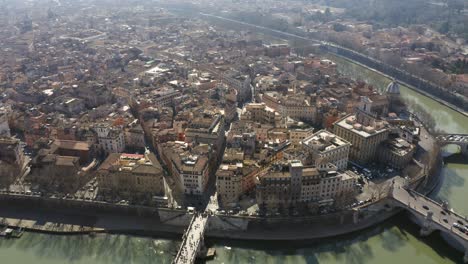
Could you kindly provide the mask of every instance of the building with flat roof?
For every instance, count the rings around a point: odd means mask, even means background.
[[[344,117],[334,123],[334,134],[350,142],[351,143],[350,154],[350,158],[351,160],[360,164],[365,164],[374,160],[377,158],[377,150],[379,146],[383,141],[387,140],[390,132],[387,122],[379,118],[378,114],[372,111],[373,102],[366,97],[362,97],[361,103],[356,114],[351,114]]]
[[[147,153],[143,155],[137,154],[115,153],[111,153],[108,157],[97,170],[97,177],[99,184],[100,191],[105,195],[117,195],[120,197],[132,198],[139,197],[151,197],[164,195],[165,191],[165,183],[163,174],[163,170],[156,157],[153,153]]]
[[[224,119],[223,115],[218,113],[214,114],[204,114],[196,115],[190,122],[185,130],[185,142],[194,142],[213,145],[217,151],[224,144],[225,134],[225,126]]]
[[[112,126],[107,123],[104,123],[95,125],[95,130],[97,134],[99,147],[105,154],[114,153],[122,153],[125,149],[125,137],[124,132],[122,128],[117,126]]]
[[[308,128],[290,128],[288,129],[289,135],[289,139],[292,145],[293,145],[297,146],[301,144],[301,142],[312,135],[313,135],[314,128],[312,127]]]
[[[326,130],[320,130],[311,136],[303,140],[302,143],[303,147],[310,153],[312,163],[317,167],[331,163],[335,165],[339,170],[344,170],[347,166],[349,153],[351,144],[347,141]]]
[[[336,203],[344,197],[351,198],[355,191],[355,185],[359,177],[350,171],[342,172],[337,172],[335,165],[324,166],[320,169],[312,166],[305,166],[299,161],[290,161],[287,163],[277,163],[270,166],[269,168],[258,175],[257,180],[256,191],[257,203],[268,208],[287,208],[292,205],[300,204],[315,205],[321,204],[325,201],[329,204]]]
[[[226,150],[223,159],[223,163],[221,164],[216,172],[216,186],[220,204],[226,207],[235,205],[243,194],[253,190],[255,186],[255,176],[260,170],[260,166],[253,160],[244,159],[243,151],[240,149],[231,148]]]
[[[312,104],[311,99],[307,96],[299,94],[283,96],[277,92],[267,92],[262,95],[262,101],[269,107],[273,109],[279,113],[283,118],[289,117],[300,120],[308,121],[316,124],[317,118],[317,110],[316,106]]]
[[[275,127],[280,127],[284,126],[281,115],[276,111],[273,108],[269,107],[264,103],[249,103],[243,108],[241,116],[241,120],[248,120],[259,123],[264,124],[270,124]]]
[[[91,147],[88,142],[83,141],[65,140],[61,140],[57,139],[51,144],[50,149],[50,153],[56,154],[61,156],[65,156],[78,157],[79,163],[82,165],[89,163],[91,161],[92,155]]]
[[[184,194],[193,195],[202,195],[206,188],[209,179],[210,171],[210,161],[212,161],[212,149],[208,144],[196,145],[192,145],[188,143],[179,141],[171,142],[173,141],[164,143],[159,146],[161,158],[167,167],[174,180]]]
[[[390,139],[384,142],[380,147],[378,152],[378,156],[379,160],[383,163],[391,166],[398,169],[402,169],[406,167],[408,163],[410,163],[416,150],[416,146],[412,144],[401,138],[393,138],[395,139]]]
[[[377,150],[379,145],[388,138],[389,130],[382,122],[375,126],[370,125],[366,126],[357,122],[356,115],[349,115],[344,118],[334,123],[334,133],[338,136],[345,139],[351,143],[349,159],[362,165],[374,160],[377,156]]]
[[[217,192],[219,196],[220,200],[219,201],[222,206],[227,207],[232,207],[236,205],[239,200],[241,196],[253,190],[255,186],[255,182],[254,177],[259,172],[260,168],[254,161],[247,161],[243,162],[239,162],[234,164],[222,164],[219,168],[216,173],[216,180]]]

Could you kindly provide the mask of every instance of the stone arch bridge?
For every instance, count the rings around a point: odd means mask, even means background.
[[[457,145],[461,148],[461,152],[464,156],[468,158],[468,134],[440,134],[436,136],[436,139],[440,146],[453,145]]]
[[[466,232],[468,225],[468,221],[467,217],[461,215],[448,208],[447,204],[441,204],[415,191],[401,187],[394,187],[391,193],[391,197],[393,198],[393,205],[404,209],[410,213],[412,217],[421,227],[420,234],[425,237],[435,231],[440,231],[441,235],[448,241],[450,245],[464,253],[464,263],[468,263],[468,232]]]

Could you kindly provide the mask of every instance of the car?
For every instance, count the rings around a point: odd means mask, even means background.
[[[428,206],[424,205],[421,207],[426,210],[429,210]]]
[[[443,221],[446,223],[448,223],[448,220],[444,218]]]
[[[443,215],[447,215],[448,214],[444,211],[441,211],[442,216]]]

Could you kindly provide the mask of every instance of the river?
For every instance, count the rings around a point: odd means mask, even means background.
[[[318,242],[284,243],[263,243],[239,241],[227,241],[221,240],[209,241],[217,250],[217,258],[207,263],[288,263],[292,264],[311,263],[377,263],[381,264],[400,263],[424,264],[437,263],[460,263],[463,255],[450,247],[436,234],[423,238],[418,235],[419,227],[409,222],[405,214],[400,214],[392,219],[380,225],[358,233],[345,236],[338,239],[329,239]],[[10,264],[53,264],[72,263],[83,264],[94,263],[99,264],[122,263],[170,263],[180,242],[171,240],[119,235],[98,235],[93,238],[86,236],[54,236],[42,234],[27,233],[19,240],[0,240],[0,249],[1,263]],[[466,200],[468,173],[468,164],[455,161],[447,164],[442,171],[442,182],[440,188],[433,194],[434,198],[446,200],[461,214],[468,215],[468,204]],[[400,90],[404,99],[413,101],[428,111],[435,119],[437,128],[444,131],[464,133],[468,132],[468,118],[404,86]],[[380,88],[385,87],[390,81],[380,75],[340,58],[335,58],[339,69],[343,74],[364,80]],[[447,152],[455,151],[448,147]]]

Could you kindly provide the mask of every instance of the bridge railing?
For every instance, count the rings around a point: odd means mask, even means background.
[[[408,192],[412,193],[412,194],[422,198],[432,203],[437,205],[442,208],[443,208],[443,204],[432,199],[413,190],[408,190]],[[468,218],[467,217],[460,214],[452,210],[450,210],[450,212],[451,214],[456,216],[462,219],[463,219],[467,220]]]
[[[173,262],[171,263],[179,263],[179,259],[181,258],[181,253],[182,255],[183,250],[182,250],[187,242],[187,231],[189,231],[191,229],[194,222],[196,218],[196,213],[192,218],[190,222],[188,227],[184,233],[182,242],[176,255]]]

